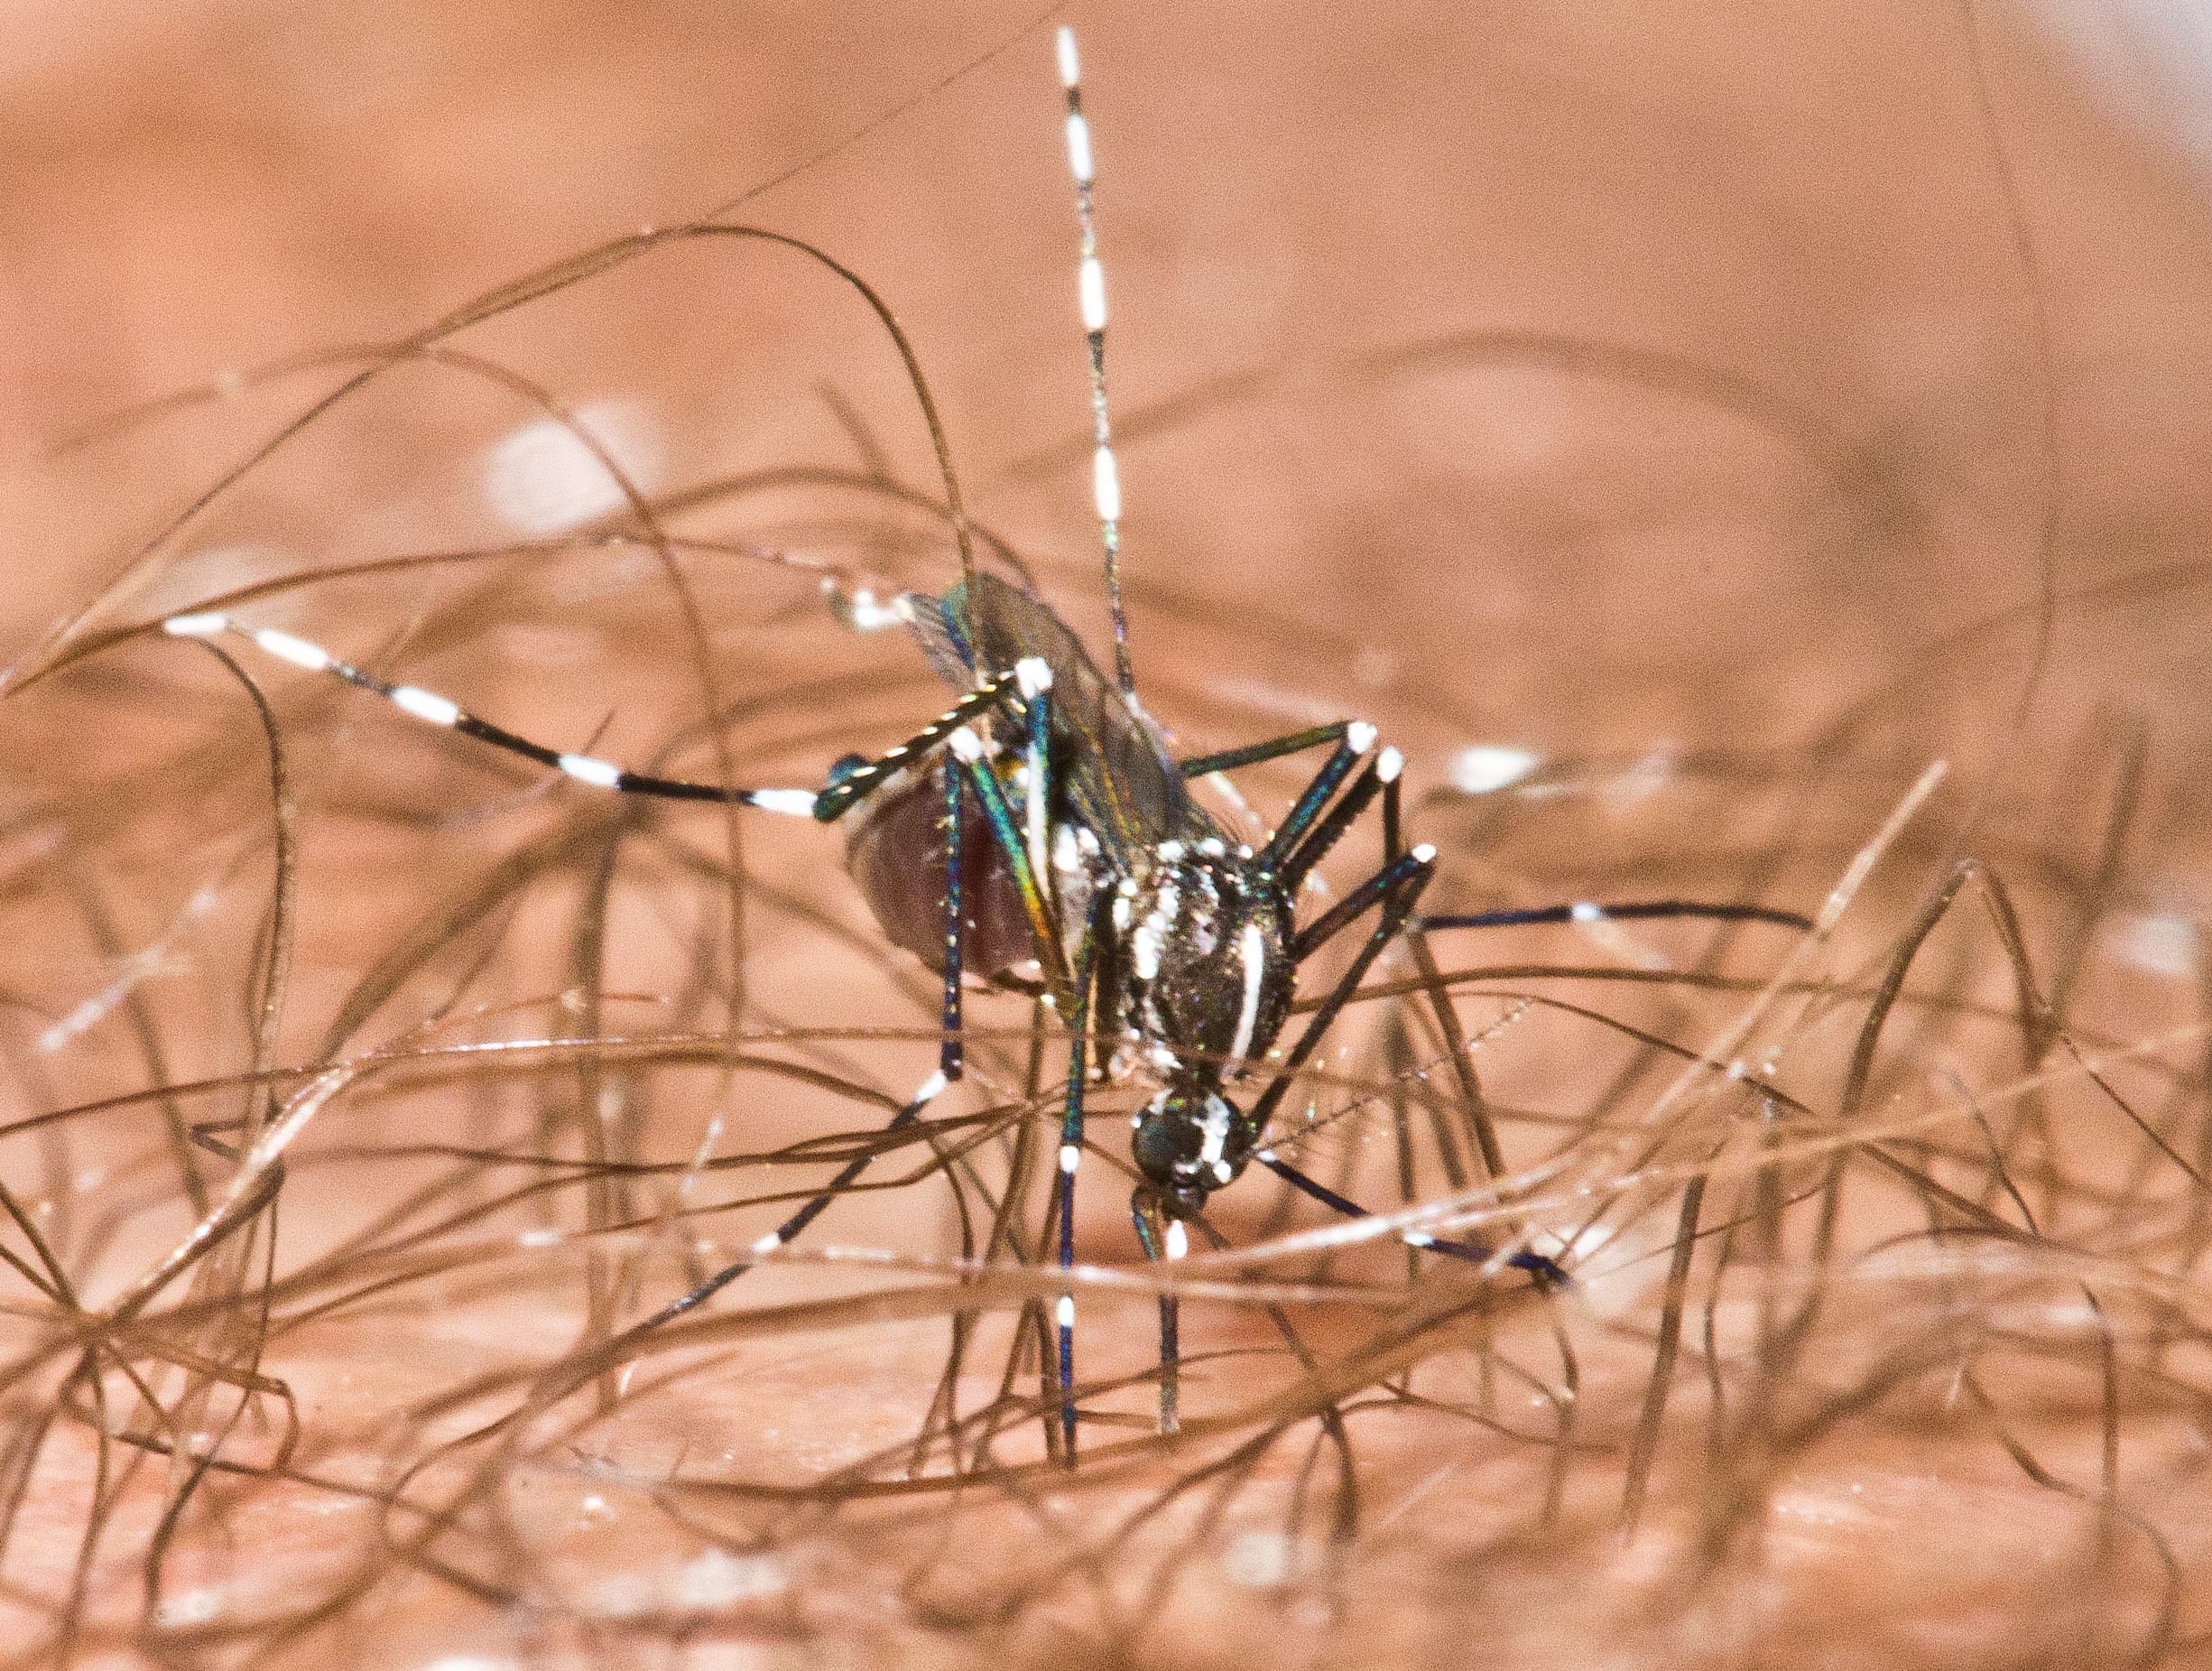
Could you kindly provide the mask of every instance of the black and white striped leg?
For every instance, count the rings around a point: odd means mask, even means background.
[[[1134,696],[1134,683],[1128,651],[1128,632],[1119,561],[1119,526],[1123,499],[1114,447],[1106,370],[1106,300],[1093,201],[1094,160],[1087,123],[1082,113],[1079,61],[1073,31],[1063,25],[1055,32],[1056,59],[1066,97],[1066,139],[1070,172],[1075,185],[1079,234],[1078,296],[1087,344],[1094,428],[1093,497],[1100,532],[1115,645],[1116,684],[1125,696]]]
[[[255,627],[220,612],[179,614],[163,621],[163,630],[172,636],[209,638],[230,634],[253,644],[262,652],[308,672],[327,674],[384,699],[412,717],[555,770],[590,787],[662,799],[737,804],[833,823],[902,769],[915,765],[963,728],[1002,710],[1021,711],[1029,692],[1050,690],[1050,672],[1042,661],[1032,657],[986,682],[927,726],[876,759],[843,769],[819,793],[798,788],[747,788],[708,784],[633,772],[611,761],[551,747],[471,713],[451,699],[420,687],[387,682],[306,639],[272,628]]]
[[[1181,1304],[1171,1290],[1162,1290],[1159,1297],[1159,1429],[1166,1435],[1182,1429],[1181,1412],[1177,1411],[1183,1351],[1181,1344]],[[1159,1207],[1159,1197],[1147,1189],[1141,1189],[1128,1198],[1128,1214],[1137,1227],[1137,1241],[1142,1241],[1145,1259],[1176,1261],[1190,1252],[1190,1233],[1176,1217],[1166,1217]]]
[[[1187,779],[1231,771],[1311,748],[1342,741],[1353,721],[1337,721],[1237,748],[1178,761],[1177,771]]]
[[[208,638],[229,634],[246,640],[269,655],[311,673],[325,673],[378,696],[416,719],[465,736],[554,770],[592,787],[663,799],[739,804],[785,814],[821,816],[815,793],[799,788],[741,788],[633,773],[606,759],[551,748],[467,711],[451,699],[414,685],[390,683],[348,663],[312,642],[271,628],[255,628],[217,611],[172,616],[162,623],[164,631],[172,636]]]
[[[1068,1022],[1072,1039],[1057,1170],[1058,1262],[1063,1273],[1071,1270],[1075,1261],[1074,1234],[1077,1174],[1080,1165],[1085,1125],[1089,1018],[1105,903],[1102,899],[1086,933],[1078,958]],[[1060,1418],[1064,1460],[1072,1468],[1076,1459],[1077,1411],[1074,1396],[1074,1338],[1076,1305],[1072,1286],[1063,1288],[1056,1303]]]
[[[890,1121],[885,1132],[893,1132],[915,1121],[930,1100],[964,1075],[963,970],[965,963],[967,840],[963,810],[964,783],[982,797],[989,822],[1018,880],[1024,850],[995,777],[981,759],[981,743],[966,722],[1016,690],[1032,707],[1032,803],[1043,804],[1041,706],[1052,683],[1049,667],[1029,657],[1012,673],[970,696],[884,759],[913,761],[939,741],[947,743],[962,768],[944,771],[941,827],[947,861],[939,1067]],[[823,1191],[753,1246],[750,1258],[711,1277],[640,1327],[651,1328],[692,1309],[804,1231],[873,1163],[874,1156],[861,1156],[847,1163]],[[831,791],[860,784],[836,804],[830,817],[849,810],[888,776],[880,763],[841,775]]]
[[[1172,1291],[1163,1291],[1159,1297],[1160,1380],[1159,1432],[1171,1435],[1179,1431],[1180,1309],[1178,1297]],[[1188,1231],[1180,1220],[1162,1217],[1156,1196],[1142,1188],[1133,1194],[1131,1210],[1135,1230],[1148,1261],[1180,1261],[1188,1253]]]
[[[939,1072],[948,1083],[958,1082],[964,1074],[963,977],[965,943],[964,895],[963,775],[956,770],[941,773],[943,789],[942,833],[946,862],[945,919]]]
[[[1335,749],[1273,832],[1259,856],[1263,867],[1281,871],[1353,768],[1373,750],[1378,737],[1374,726],[1360,720],[1347,724]]]
[[[1508,908],[1482,913],[1430,915],[1418,918],[1417,926],[1425,931],[1563,924],[1590,924],[1605,922],[1674,918],[1763,923],[1809,933],[1815,926],[1809,916],[1785,909],[1748,904],[1667,900],[1603,904],[1586,901],[1533,908]]]
[[[966,935],[964,785],[979,796],[994,841],[1005,845],[1011,819],[995,775],[982,760],[982,742],[963,726],[944,734],[959,766],[942,773],[943,805],[940,821],[946,859],[946,877],[941,1071],[949,1083],[959,1081],[964,1068],[962,981]],[[1024,658],[1013,672],[1013,682],[1026,711],[1025,764],[1027,783],[1023,826],[1018,852],[1009,852],[1009,869],[1030,913],[1032,932],[1055,955],[1059,949],[1043,887],[1043,856],[1048,846],[1050,694],[1053,677],[1041,658]],[[1041,962],[1054,967],[1041,949]]]
[[[1285,1162],[1270,1150],[1261,1150],[1253,1158],[1304,1193],[1347,1218],[1370,1217],[1367,1210]],[[1497,1258],[1496,1250],[1478,1244],[1448,1239],[1411,1230],[1402,1237],[1409,1247],[1476,1263],[1488,1263]],[[1505,1265],[1529,1273],[1545,1288],[1563,1286],[1569,1282],[1566,1273],[1553,1259],[1524,1249],[1505,1256]]]
[[[1310,1020],[1304,1032],[1282,1062],[1279,1075],[1255,1102],[1248,1117],[1255,1132],[1263,1131],[1300,1066],[1303,1064],[1381,952],[1408,924],[1420,896],[1434,875],[1435,849],[1425,843],[1394,858],[1384,868],[1296,938],[1293,953],[1301,961],[1357,915],[1379,904],[1382,909],[1365,945]],[[1262,1147],[1253,1157],[1303,1193],[1347,1217],[1368,1217],[1365,1210]],[[1412,1231],[1403,1237],[1409,1246],[1479,1263],[1494,1258],[1495,1250]],[[1566,1274],[1552,1261],[1532,1252],[1509,1255],[1507,1264],[1529,1271],[1544,1284],[1564,1283]],[[1386,812],[1396,797],[1395,774],[1385,782]]]
[[[1048,666],[1039,658],[1026,658],[1014,668],[990,678],[901,744],[893,746],[875,760],[853,764],[840,770],[814,800],[810,811],[819,822],[833,823],[875,792],[899,772],[915,766],[939,746],[949,744],[975,723],[1002,710],[1019,710],[1023,689],[1049,690],[1052,679]]]
[[[1277,1075],[1256,1100],[1247,1117],[1254,1132],[1263,1130],[1300,1069],[1315,1050],[1374,962],[1402,926],[1434,874],[1437,849],[1425,843],[1401,856],[1313,925],[1316,930],[1328,924],[1328,933],[1316,937],[1311,930],[1300,932],[1293,942],[1293,955],[1301,961],[1354,915],[1380,903],[1381,912],[1370,935],[1339,980],[1310,1017],[1298,1040],[1277,1066]]]
[[[745,1258],[725,1267],[626,1332],[633,1335],[643,1333],[673,1321],[700,1305],[772,1255],[796,1239],[846,1190],[857,1181],[877,1156],[869,1153],[848,1161],[818,1195],[812,1196],[778,1227],[754,1241]],[[912,1125],[949,1083],[948,1076],[941,1069],[928,1077],[883,1128],[886,1136]]]

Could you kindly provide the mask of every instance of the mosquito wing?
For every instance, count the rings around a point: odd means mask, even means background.
[[[1199,840],[1217,833],[1212,822],[1189,794],[1151,722],[1134,711],[1092,661],[1081,642],[1044,602],[986,572],[936,599],[911,595],[916,636],[934,666],[956,689],[970,686],[979,667],[1000,673],[1027,655],[1042,659],[1052,671],[1053,773],[1077,816],[1125,867],[1140,851],[1168,839]]]

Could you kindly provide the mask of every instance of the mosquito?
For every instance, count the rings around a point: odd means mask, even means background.
[[[419,686],[389,682],[307,640],[214,611],[171,616],[164,630],[180,637],[242,636],[273,657],[375,693],[412,717],[544,766],[595,790],[748,807],[848,826],[847,866],[885,934],[942,976],[939,1064],[889,1121],[892,1131],[910,1126],[964,1072],[963,999],[970,979],[1032,989],[1060,1016],[1069,1041],[1053,1205],[1060,1269],[1074,1267],[1077,1189],[1093,1091],[1106,1082],[1141,1081],[1153,1091],[1133,1118],[1131,1223],[1148,1260],[1180,1260],[1212,1196],[1256,1165],[1334,1212],[1357,1219],[1367,1210],[1292,1165],[1267,1143],[1278,1109],[1377,959],[1406,931],[1692,914],[1808,925],[1789,911],[1671,901],[1421,918],[1416,908],[1438,868],[1435,848],[1402,842],[1402,756],[1364,720],[1344,720],[1179,763],[1137,698],[1121,582],[1121,489],[1106,388],[1105,281],[1093,204],[1094,162],[1073,32],[1055,37],[1080,240],[1077,288],[1087,353],[1094,440],[1092,483],[1115,643],[1111,679],[1048,604],[1017,585],[975,568],[942,596],[908,591],[885,607],[856,593],[844,612],[862,626],[902,625],[959,700],[880,757],[845,757],[820,789],[733,787],[635,773],[607,760],[541,745]],[[1321,749],[1327,756],[1273,831],[1258,846],[1232,838],[1190,792],[1196,779]],[[695,1308],[803,1232],[871,1164],[860,1156],[736,1261],[635,1327],[646,1331]],[[1335,904],[1302,922],[1297,900],[1315,867],[1379,803],[1382,864]],[[1058,1448],[1072,1465],[1079,1418],[1073,1278],[1054,1301]],[[1568,1275],[1544,1254],[1403,1231],[1411,1247],[1558,1286]],[[1342,935],[1365,928],[1356,951],[1284,1046],[1301,970]],[[1160,1426],[1178,1425],[1179,1305],[1171,1290],[1160,1296]]]

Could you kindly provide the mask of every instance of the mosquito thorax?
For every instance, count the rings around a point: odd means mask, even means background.
[[[1225,1076],[1237,1077],[1273,1044],[1288,1014],[1294,981],[1290,905],[1280,884],[1249,850],[1211,837],[1193,841],[1168,840],[1151,848],[1133,874],[1119,881],[1112,905],[1119,1021],[1124,1041],[1153,1073],[1167,1083],[1212,1087]]]

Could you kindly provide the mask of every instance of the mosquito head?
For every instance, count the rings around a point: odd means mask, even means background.
[[[1160,1092],[1136,1117],[1132,1146],[1135,1165],[1158,1194],[1170,1218],[1189,1217],[1202,1211],[1209,1193],[1233,1182],[1245,1168],[1254,1144],[1245,1116],[1217,1091],[1197,1084],[1179,1084]]]

